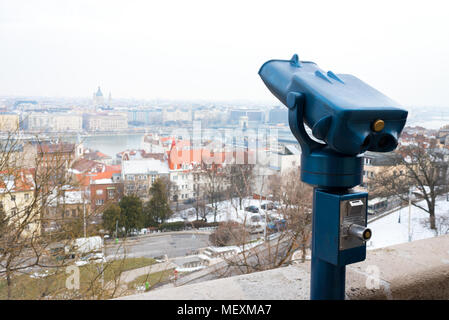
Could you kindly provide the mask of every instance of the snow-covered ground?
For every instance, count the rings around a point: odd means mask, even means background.
[[[368,228],[372,229],[372,237],[367,245],[367,249],[372,249],[384,247],[407,242],[409,237],[408,230],[409,207],[405,207],[386,216],[368,224]],[[410,227],[411,241],[429,238],[437,236],[436,232],[430,229],[429,223],[428,221],[429,217],[428,213],[412,205],[411,210],[411,219]],[[449,217],[449,203],[446,199],[446,195],[441,197],[437,198],[436,209],[437,231],[440,226],[438,224],[440,217]],[[423,201],[418,204],[426,208],[425,200]],[[447,228],[443,228],[438,232],[443,234]]]
[[[374,249],[393,245],[408,242],[408,218],[409,208],[405,207],[368,224],[369,228],[372,229],[373,235],[367,245],[367,249]],[[446,195],[437,198],[436,209],[436,217],[438,234],[434,231],[430,229],[428,221],[429,217],[428,213],[414,206],[411,207],[411,225],[410,227],[411,241],[429,238],[444,234],[449,227],[448,225],[442,228],[438,225],[440,217],[447,217],[449,223],[449,201],[446,201]],[[250,224],[250,217],[257,214],[245,211],[244,208],[252,205],[258,207],[261,214],[265,213],[280,218],[275,210],[264,210],[260,209],[261,205],[270,201],[260,200],[247,198],[243,200],[242,205],[243,209],[239,209],[238,200],[218,202],[217,218],[217,222],[230,221],[236,221],[242,223],[246,220]],[[195,210],[189,209],[179,212],[167,222],[182,221],[192,221],[196,220]],[[214,215],[212,210],[207,216],[207,222],[214,222]],[[425,201],[421,201],[419,205],[426,207]],[[265,221],[261,221],[262,226]]]
[[[240,209],[238,199],[224,201],[217,203],[217,215],[216,220],[217,222],[232,221],[243,223],[243,222],[250,223],[250,218],[254,215],[259,215],[256,213],[252,213],[244,210],[245,207],[251,206],[255,206],[259,208],[259,214],[263,214],[267,213],[272,216],[279,218],[279,217],[275,210],[266,210],[261,209],[261,205],[270,202],[270,201],[247,198],[242,200],[242,209]],[[190,208],[177,213],[166,222],[185,221],[192,221],[196,220],[195,208]],[[211,205],[208,205],[210,211],[209,212],[206,217],[208,222],[214,222],[214,213]]]

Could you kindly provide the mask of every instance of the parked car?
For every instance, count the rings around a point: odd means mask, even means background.
[[[144,235],[148,233],[148,232],[147,228],[143,228],[139,231],[139,235]]]
[[[80,266],[82,266],[91,263],[106,263],[106,260],[103,253],[92,253],[80,258],[77,262],[76,260],[75,265]]]
[[[246,218],[245,225],[247,229],[251,234],[264,232],[265,226],[265,221],[260,214],[255,213]]]
[[[67,255],[65,254],[65,250],[63,245],[62,245],[50,249],[50,254],[58,261],[62,261],[62,260],[70,258],[70,255]]]
[[[259,213],[259,208],[253,205],[246,207],[245,210],[246,211],[254,213]]]
[[[267,228],[271,230],[272,231],[278,232],[279,231],[285,230],[287,223],[285,219],[277,219],[267,224]]]
[[[272,202],[268,202],[270,203],[266,203],[261,205],[261,209],[268,210],[278,209],[277,208],[277,206]]]
[[[73,240],[68,244],[64,248],[65,254],[69,256],[73,259],[80,256],[94,252],[102,252],[104,246],[104,242],[102,237],[98,236],[91,237],[83,238],[78,238]]]

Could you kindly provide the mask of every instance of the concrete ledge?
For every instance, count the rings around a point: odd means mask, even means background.
[[[368,251],[366,261],[347,266],[347,296],[351,299],[449,299],[449,235],[421,240],[380,249]],[[374,276],[378,272],[379,274],[379,289],[369,289]]]
[[[347,266],[346,287],[347,299],[449,299],[449,235],[368,251],[366,261]],[[141,294],[124,297],[119,299],[180,300],[190,299],[195,300],[241,300],[252,299],[256,300],[285,299],[309,299],[310,263],[306,263],[260,272],[177,287],[156,290]]]

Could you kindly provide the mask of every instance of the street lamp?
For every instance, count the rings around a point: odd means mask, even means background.
[[[408,223],[408,242],[411,242],[411,202],[412,188],[410,185],[409,190],[409,206]]]

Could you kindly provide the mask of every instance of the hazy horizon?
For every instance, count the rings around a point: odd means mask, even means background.
[[[296,52],[301,59],[314,61],[324,70],[353,74],[404,106],[447,106],[449,101],[449,44],[446,40],[449,27],[449,14],[444,1],[429,1],[425,3],[410,1],[377,1],[373,3],[354,1],[333,2],[329,1],[304,2],[288,1],[247,3],[235,1],[220,3],[205,1],[174,2],[120,1],[8,1],[0,0],[0,42],[6,50],[0,50],[0,96],[26,96],[64,98],[90,98],[99,85],[106,99],[111,91],[113,98],[139,100],[212,101],[249,101],[280,104],[266,88],[257,73],[261,64],[270,59],[288,59]]]

